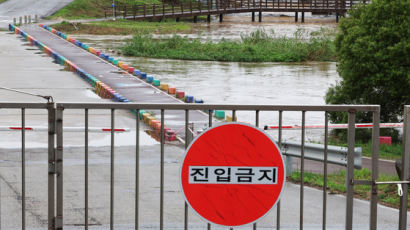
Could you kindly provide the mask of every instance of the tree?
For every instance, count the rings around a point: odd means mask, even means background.
[[[359,6],[349,12],[349,16],[341,20],[335,42],[338,55],[338,72],[343,80],[329,89],[326,95],[326,104],[381,104],[381,122],[396,122],[400,120],[404,104],[410,104],[410,75],[409,71],[410,61],[410,0],[373,0],[371,4]],[[346,122],[346,117],[342,117],[338,114],[333,114],[331,118],[333,122]],[[363,113],[359,118],[363,122],[367,122],[372,119]]]

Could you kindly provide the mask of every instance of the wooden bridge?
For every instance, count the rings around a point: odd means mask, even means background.
[[[255,13],[258,12],[259,22],[262,22],[262,12],[294,12],[296,23],[298,20],[298,14],[301,13],[301,19],[304,23],[304,13],[308,12],[320,14],[335,14],[338,22],[339,16],[343,15],[356,4],[366,4],[370,0],[363,0],[359,1],[355,0],[187,0],[187,1],[156,4],[144,4],[122,5],[117,5],[113,7],[104,7],[105,18],[114,14],[114,18],[119,16],[125,19],[131,19],[135,20],[142,19],[153,19],[176,18],[177,22],[182,17],[193,17],[196,23],[197,17],[203,15],[207,16],[208,23],[211,15],[218,15],[221,22],[224,14],[228,14],[250,12],[252,13],[252,21],[255,21]]]

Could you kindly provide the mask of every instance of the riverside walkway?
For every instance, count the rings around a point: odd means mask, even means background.
[[[209,22],[211,15],[218,15],[221,22],[224,14],[242,13],[252,13],[252,21],[255,21],[255,13],[258,12],[259,22],[262,22],[262,12],[295,12],[295,21],[298,21],[298,13],[300,12],[302,17],[301,19],[304,23],[304,13],[307,12],[322,14],[335,14],[338,22],[339,16],[343,15],[356,4],[360,3],[365,4],[369,2],[368,0],[357,1],[349,0],[191,0],[186,1],[158,4],[144,4],[114,5],[114,7],[104,7],[105,17],[114,14],[114,17],[121,16],[125,19],[152,19],[175,18],[178,20],[182,17],[194,17],[195,23],[198,16],[206,15]]]

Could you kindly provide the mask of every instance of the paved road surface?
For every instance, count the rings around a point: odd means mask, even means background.
[[[57,11],[68,4],[74,0],[8,0],[0,5],[0,27],[6,28],[8,23],[13,21],[14,17],[18,18],[20,16],[29,15],[33,15],[37,14],[40,17],[50,16]]]

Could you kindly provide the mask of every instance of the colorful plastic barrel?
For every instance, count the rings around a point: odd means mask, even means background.
[[[148,83],[152,83],[154,79],[153,76],[147,76],[146,80]]]
[[[205,102],[201,99],[195,99],[195,103],[203,104]]]
[[[185,96],[185,92],[181,91],[176,91],[176,97],[179,98],[184,98]]]
[[[160,84],[160,89],[164,91],[168,91],[169,86],[167,85],[169,84],[162,83],[164,84]]]
[[[122,68],[123,64],[123,62],[119,61],[118,62],[118,67]]]
[[[155,79],[154,81],[153,79],[153,85],[156,86],[160,86],[160,80],[159,79]]]
[[[141,119],[144,117],[142,115],[147,112],[144,110],[140,110],[139,113],[139,118]]]
[[[104,59],[105,59],[105,54],[103,53],[102,52],[99,56]]]
[[[194,97],[192,96],[186,95],[185,100],[186,103],[193,103],[194,99]]]
[[[113,63],[114,59],[113,57],[109,57],[109,62]]]
[[[216,118],[220,119],[224,119],[225,117],[225,111],[221,110],[215,110],[215,114],[214,112]]]
[[[129,67],[129,69],[128,69],[130,74],[133,74],[134,73],[134,69],[136,68],[133,67]]]
[[[110,55],[106,55],[105,54],[104,59],[108,61],[110,57],[108,56]]]
[[[134,75],[136,76],[140,76],[141,73],[140,70],[134,70]]]
[[[127,71],[129,68],[128,64],[122,64],[122,66],[121,67],[125,70]]]
[[[174,87],[169,87],[168,89],[168,93],[174,95],[176,94],[176,88]]]
[[[119,63],[118,59],[114,59],[112,63],[115,65],[118,65],[118,61]]]
[[[143,72],[141,72],[140,77],[142,79],[146,79],[147,78],[147,74]]]
[[[99,56],[100,56],[101,52],[102,51],[96,51],[96,55]]]

